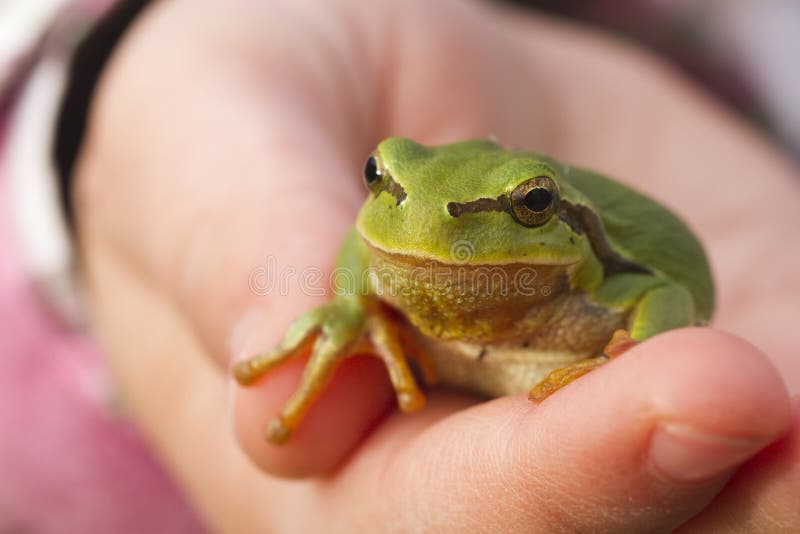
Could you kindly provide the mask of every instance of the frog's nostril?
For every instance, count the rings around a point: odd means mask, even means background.
[[[448,202],[446,208],[449,214],[453,217],[460,217],[462,213],[462,204],[454,202]]]

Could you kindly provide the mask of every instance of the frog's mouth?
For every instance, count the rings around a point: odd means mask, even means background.
[[[534,294],[537,286],[547,286],[550,291],[567,286],[569,270],[578,263],[546,264],[538,264],[523,262],[511,262],[499,264],[458,262],[456,252],[452,263],[400,253],[389,252],[369,242],[365,242],[369,252],[368,275],[372,277],[393,277],[433,291],[456,289],[465,294],[471,293],[484,297],[502,293],[508,294],[517,293]]]
[[[533,269],[547,269],[558,267],[571,271],[582,263],[582,259],[575,251],[561,256],[541,254],[517,254],[518,257],[508,260],[503,257],[503,248],[499,252],[486,255],[481,254],[482,242],[469,239],[453,239],[443,245],[444,252],[439,254],[410,244],[402,251],[395,250],[378,240],[373,240],[357,227],[359,236],[370,252],[369,256],[374,257],[396,258],[400,264],[394,267],[408,266],[415,268],[422,266],[435,266],[445,271],[450,268],[499,269],[511,269],[515,266],[523,266]],[[544,246],[545,241],[539,241],[539,247]],[[511,249],[507,256],[517,249]]]

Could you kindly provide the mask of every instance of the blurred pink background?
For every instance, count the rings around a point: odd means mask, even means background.
[[[63,325],[37,297],[16,258],[7,209],[0,209],[0,533],[138,533],[149,532],[196,533],[204,531],[180,494],[154,459],[130,423],[113,409],[111,383],[99,351],[86,334]],[[0,207],[7,203],[6,181],[0,175]],[[2,151],[6,120],[2,120],[0,147]]]

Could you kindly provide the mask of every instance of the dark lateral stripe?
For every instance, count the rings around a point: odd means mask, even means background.
[[[508,211],[508,199],[506,195],[502,195],[495,198],[481,198],[471,201],[463,203],[455,202],[449,202],[447,205],[447,210],[450,215],[454,217],[458,217],[466,213],[473,213],[485,211]]]
[[[381,178],[381,184],[380,191],[384,191],[390,194],[396,198],[398,205],[407,198],[407,194],[401,184],[397,183],[390,175],[386,174]]]
[[[651,273],[650,269],[623,257],[613,250],[606,237],[602,222],[597,214],[585,206],[571,203],[562,199],[561,204],[562,209],[558,216],[570,225],[574,232],[579,235],[585,232],[591,244],[593,251],[604,267],[606,275],[624,272],[645,273]]]

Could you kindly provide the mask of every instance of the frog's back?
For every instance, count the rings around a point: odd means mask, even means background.
[[[709,265],[701,244],[684,222],[664,207],[642,194],[620,183],[593,172],[582,169],[562,166],[563,178],[584,194],[597,209],[612,247],[623,256],[635,262],[645,265],[689,289],[694,297],[698,321],[704,321],[710,318],[714,305],[714,289]]]

